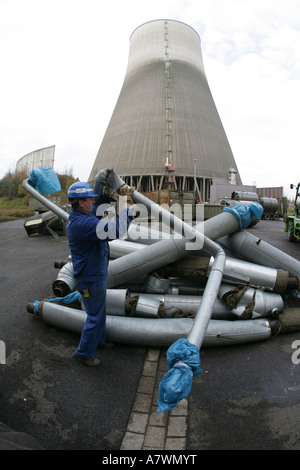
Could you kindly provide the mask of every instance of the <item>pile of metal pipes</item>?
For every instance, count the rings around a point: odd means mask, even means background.
[[[149,229],[138,219],[130,226],[126,239],[110,241],[111,259],[109,263],[107,301],[107,341],[148,346],[170,346],[178,339],[183,337],[198,347],[209,346],[230,345],[267,339],[279,331],[284,332],[289,315],[293,316],[293,328],[298,328],[294,310],[286,306],[287,295],[299,291],[300,262],[247,232],[235,210],[227,211],[192,227],[134,190],[133,199],[135,205],[145,207],[157,221],[164,220],[173,233]],[[39,303],[38,313],[46,322],[58,327],[80,333],[85,322],[85,314],[82,304],[80,309],[43,301]],[[54,294],[63,297],[76,289],[76,283],[73,277],[71,258],[61,269],[53,285]],[[34,191],[31,187],[29,192],[35,197]],[[105,175],[112,170],[103,170]],[[32,312],[30,304],[27,309]],[[283,315],[286,321],[281,321]],[[63,218],[69,217],[64,213]]]

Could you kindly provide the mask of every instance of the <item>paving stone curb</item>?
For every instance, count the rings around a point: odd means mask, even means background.
[[[188,402],[187,398],[182,400],[174,409],[164,412],[157,412],[157,403],[159,384],[162,378],[168,369],[165,351],[158,349],[149,349],[144,364],[143,370],[140,379],[135,400],[131,412],[121,446],[121,450],[186,450],[187,427],[188,413]]]

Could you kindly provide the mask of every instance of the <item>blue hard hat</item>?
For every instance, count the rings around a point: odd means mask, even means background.
[[[67,198],[70,199],[80,199],[90,197],[97,197],[97,195],[93,193],[93,189],[91,185],[89,183],[83,182],[77,182],[75,183],[74,183],[70,186],[67,194]]]

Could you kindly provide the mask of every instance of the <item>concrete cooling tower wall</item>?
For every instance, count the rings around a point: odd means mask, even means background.
[[[210,186],[214,178],[223,179],[227,182],[230,168],[236,170],[236,183],[241,185],[241,179],[227,138],[206,79],[202,57],[200,38],[196,31],[186,24],[171,20],[156,20],[141,25],[131,35],[127,70],[120,94],[90,174],[89,181],[93,180],[98,171],[111,166],[129,184],[133,184],[141,191],[151,191],[171,187],[181,190],[193,190],[195,181],[204,201],[209,199]]]

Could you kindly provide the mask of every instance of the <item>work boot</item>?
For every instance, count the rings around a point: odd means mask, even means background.
[[[74,352],[73,357],[74,359],[80,362],[86,366],[87,367],[95,367],[99,365],[100,364],[100,360],[96,359],[95,357],[91,358],[83,358],[79,356],[75,353]]]

